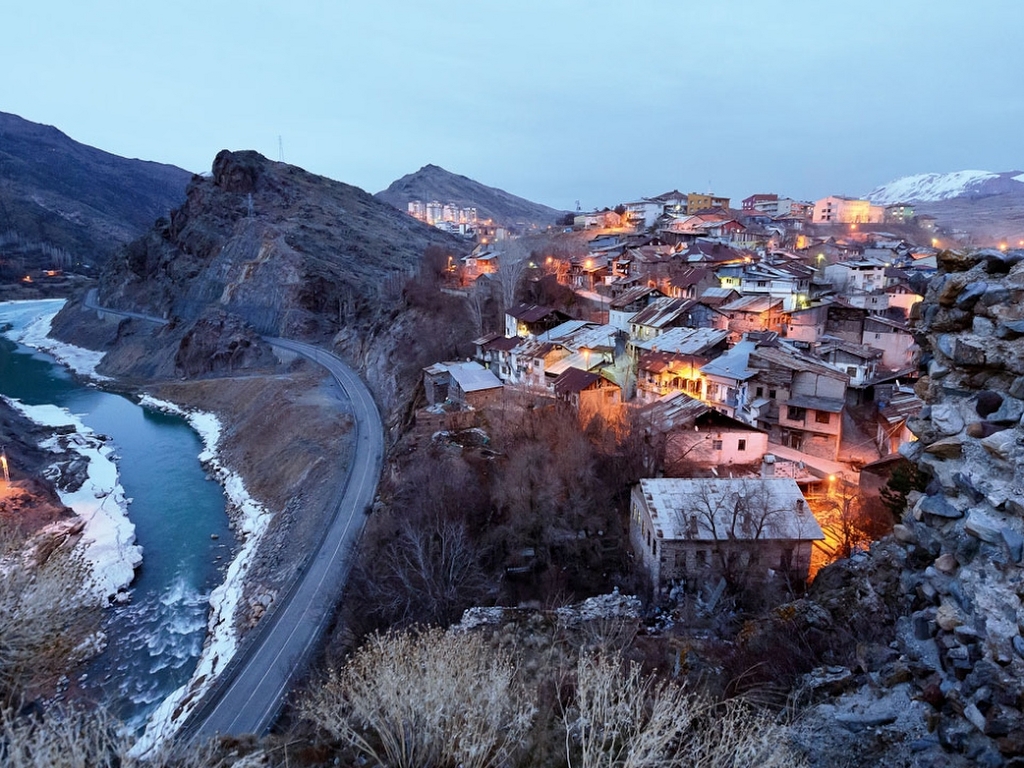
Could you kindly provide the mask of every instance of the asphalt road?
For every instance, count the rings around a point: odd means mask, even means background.
[[[222,674],[212,691],[188,721],[181,737],[198,743],[217,734],[262,734],[274,723],[297,676],[304,671],[316,644],[331,617],[350,570],[350,557],[376,493],[383,459],[383,424],[374,400],[360,377],[336,355],[309,344],[293,340],[266,338],[271,345],[297,353],[325,367],[338,382],[349,401],[356,428],[356,437],[345,485],[338,489],[327,512],[332,519],[316,550],[290,590],[259,625]],[[90,290],[82,303],[90,310],[166,325],[164,319],[128,311],[107,309],[96,304],[96,289]]]
[[[220,682],[211,702],[204,702],[199,712],[198,724],[187,729],[192,740],[201,741],[216,734],[263,733],[274,723],[295,677],[304,670],[316,643],[331,616],[350,569],[349,554],[363,527],[367,512],[374,499],[382,465],[383,447],[383,427],[377,407],[365,385],[355,372],[337,357],[315,346],[292,340],[267,339],[272,345],[298,353],[326,367],[348,396],[356,426],[356,440],[346,484],[333,512],[333,518],[316,552],[296,585],[269,616],[265,626],[258,627],[256,640],[247,647],[244,658],[234,660],[226,672],[232,679]]]

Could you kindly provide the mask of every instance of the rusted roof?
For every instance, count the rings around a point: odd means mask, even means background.
[[[574,367],[570,367],[557,378],[554,383],[554,391],[556,396],[577,393],[587,389],[596,383],[600,381],[602,377],[598,374],[582,370]]]
[[[696,304],[695,300],[682,298],[678,299],[662,298],[653,301],[630,320],[631,324],[640,325],[655,328],[663,327],[675,321],[689,310]]]
[[[544,319],[556,311],[554,308],[546,306],[533,304],[519,304],[507,311],[507,314],[518,320],[528,323],[537,322]]]

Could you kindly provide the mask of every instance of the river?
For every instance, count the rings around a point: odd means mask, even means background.
[[[72,412],[97,433],[109,436],[116,448],[121,484],[130,500],[128,515],[135,525],[137,542],[143,547],[143,561],[132,584],[130,602],[110,609],[104,625],[110,645],[88,668],[81,687],[103,701],[110,710],[136,728],[144,724],[146,718],[166,696],[189,680],[204,642],[210,592],[222,579],[222,569],[229,561],[236,542],[228,526],[223,488],[207,477],[197,458],[202,448],[201,440],[182,418],[143,407],[125,397],[85,385],[47,355],[15,343],[0,334],[0,393],[30,405],[55,404]],[[0,303],[0,326],[20,327],[41,313],[55,311],[60,302]]]

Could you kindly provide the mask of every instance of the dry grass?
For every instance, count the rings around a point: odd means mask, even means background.
[[[302,706],[303,715],[340,740],[350,744],[378,764],[406,768],[429,768],[433,766],[461,766],[465,768],[488,768],[506,765],[531,726],[534,708],[518,680],[512,655],[492,650],[479,636],[430,630],[418,634],[408,633],[374,636],[356,652],[342,669],[332,672],[323,686],[311,693]]]

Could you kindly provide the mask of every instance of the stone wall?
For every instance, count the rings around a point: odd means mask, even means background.
[[[940,271],[931,281],[917,326],[925,371],[916,388],[926,405],[909,426],[919,439],[900,448],[929,478],[924,494],[913,494],[905,518],[893,533],[908,553],[902,579],[908,615],[897,622],[897,647],[910,661],[922,697],[931,705],[930,723],[942,749],[975,765],[1021,764],[1024,751],[1024,610],[1020,597],[1024,592],[1024,359],[1024,252],[983,251],[968,255],[945,253],[939,256]]]

